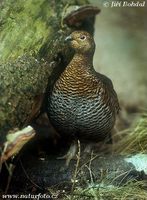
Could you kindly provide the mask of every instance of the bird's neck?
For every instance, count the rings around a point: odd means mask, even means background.
[[[85,65],[85,61],[87,64],[93,65],[93,55],[89,53],[90,54],[86,53],[88,54],[84,53],[85,54],[79,53],[75,53],[74,57],[73,58],[74,61],[76,61],[76,60],[80,62],[78,63],[83,63],[83,61]]]
[[[79,53],[75,53],[75,54],[72,60],[69,65],[73,68],[77,68],[77,70],[82,68],[82,69],[84,68],[86,70],[91,70],[92,67],[93,69],[93,54],[83,53],[85,54]]]

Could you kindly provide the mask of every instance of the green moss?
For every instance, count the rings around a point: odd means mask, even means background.
[[[49,2],[46,0],[38,0],[34,2],[33,0],[28,0],[24,1],[18,0],[14,1],[10,0],[12,1],[7,1],[8,6],[2,7],[1,19],[1,23],[4,22],[4,23],[1,30],[0,31],[0,57],[1,61],[5,61],[13,58],[14,59],[33,49],[34,52],[38,52],[40,48],[45,42],[52,32],[50,27],[49,25],[51,16],[55,15],[54,14],[53,9],[49,6]]]

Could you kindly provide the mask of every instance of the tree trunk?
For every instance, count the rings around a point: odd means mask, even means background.
[[[70,59],[70,55],[64,43],[64,38],[73,30],[78,29],[73,24],[72,28],[64,24],[64,11],[71,5],[84,5],[89,2],[86,0],[73,0],[69,2],[68,0],[39,0],[35,1],[31,0],[8,0],[0,2],[0,63],[0,134],[0,144],[2,145],[6,139],[7,132],[16,128],[24,128],[39,112],[48,83],[49,77],[51,77],[51,82],[57,76],[57,72],[62,70],[66,62]],[[87,20],[85,16],[82,23],[77,27],[80,29],[86,29],[90,32],[93,32],[93,16]],[[56,73],[52,73],[54,68]]]

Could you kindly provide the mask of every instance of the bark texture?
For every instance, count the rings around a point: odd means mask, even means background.
[[[77,27],[70,28],[63,23],[64,13],[65,9],[69,6],[69,1],[67,0],[39,0],[35,1],[31,0],[6,0],[0,2],[0,80],[0,144],[4,143],[7,132],[16,128],[23,128],[30,122],[32,118],[38,114],[49,79],[51,76],[51,82],[56,76],[57,72],[62,70],[67,60],[69,60],[71,55],[64,43],[64,37]],[[87,30],[93,32],[93,18],[88,18],[78,28]],[[70,0],[70,5],[83,5],[88,4],[87,0]],[[55,69],[53,74],[53,69]]]

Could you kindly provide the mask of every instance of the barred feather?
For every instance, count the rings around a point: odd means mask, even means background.
[[[54,85],[53,89],[50,94],[48,101],[48,114],[51,122],[60,134],[66,137],[73,138],[78,138],[81,140],[99,140],[103,139],[108,136],[114,126],[116,114],[119,110],[119,105],[117,95],[113,88],[112,81],[105,76],[95,71],[92,64],[93,53],[84,53],[76,52],[72,60],[61,75]],[[92,41],[91,37],[90,40],[86,42]],[[89,38],[89,34],[84,32],[84,34],[88,34]],[[90,51],[93,52],[94,50]]]

